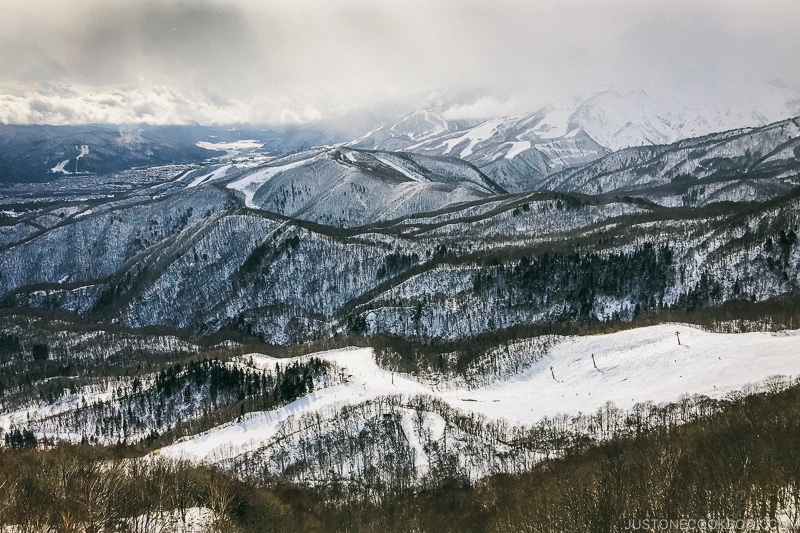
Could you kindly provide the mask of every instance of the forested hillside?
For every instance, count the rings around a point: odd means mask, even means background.
[[[797,505],[789,450],[794,449],[800,317],[800,201],[796,120],[609,153],[582,134],[550,142],[507,138],[542,134],[538,115],[493,123],[499,146],[480,124],[430,122],[406,132],[420,141],[403,152],[365,149],[370,142],[400,143],[387,129],[350,144],[300,150],[275,156],[237,148],[213,161],[134,169],[0,189],[0,487],[9,495],[0,505],[0,523],[25,529],[104,530],[427,530],[623,531],[631,518],[773,519],[786,529]],[[526,186],[524,168],[538,157],[542,174]]]
[[[449,531],[625,531],[645,523],[673,520],[680,527],[697,528],[730,521],[762,525],[768,530],[789,531],[797,525],[797,454],[800,420],[797,386],[783,391],[729,399],[716,414],[669,430],[661,428],[596,444],[580,444],[562,457],[541,461],[522,474],[490,476],[474,484],[456,479],[444,486],[411,494],[400,492],[373,503],[329,504],[328,493],[314,488],[266,488],[243,484],[214,469],[156,457],[144,459],[126,458],[137,451],[123,447],[61,446],[51,450],[0,449],[0,479],[5,495],[0,504],[0,525],[67,530],[71,528],[103,529],[125,527],[136,532],[178,527],[186,517],[204,516],[205,528],[226,531],[407,531],[411,529]]]

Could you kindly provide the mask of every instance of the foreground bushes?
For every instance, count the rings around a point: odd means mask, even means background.
[[[571,452],[562,458],[544,461],[525,474],[492,476],[470,489],[443,489],[411,498],[390,500],[378,506],[364,505],[337,510],[328,520],[329,527],[353,531],[443,531],[621,532],[646,520],[676,519],[701,520],[750,520],[773,526],[772,531],[792,531],[790,524],[800,524],[800,407],[800,388],[794,387],[779,393],[753,395],[728,404],[724,410],[711,417],[668,429],[657,429],[638,437],[619,438]]]
[[[169,517],[185,518],[191,507],[205,507],[214,513],[213,527],[220,531],[252,530],[265,531],[284,531],[301,525],[290,521],[288,507],[268,491],[255,490],[214,469],[195,466],[186,462],[152,457],[130,459],[113,457],[107,448],[84,445],[80,446],[61,445],[51,450],[0,450],[0,528],[14,524],[23,531],[163,531]]]
[[[88,531],[121,530],[155,531],[158,515],[197,506],[214,510],[217,530],[228,531],[534,531],[538,532],[625,531],[633,522],[657,519],[720,520],[759,520],[783,532],[800,518],[800,386],[778,392],[752,395],[727,403],[721,412],[676,427],[649,430],[637,437],[618,438],[599,444],[587,444],[557,459],[544,461],[525,474],[492,476],[471,487],[446,485],[433,491],[384,499],[379,503],[331,504],[311,489],[294,487],[259,487],[240,482],[214,469],[151,457],[139,460],[114,457],[123,450],[89,446],[60,446],[50,450],[0,449],[0,526],[15,524],[26,530]],[[132,527],[130,517],[146,516]]]

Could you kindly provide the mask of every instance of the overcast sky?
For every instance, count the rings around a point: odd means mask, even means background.
[[[798,0],[751,1],[657,0],[371,0],[161,0],[3,0],[0,30],[0,121],[17,123],[146,122],[157,123],[298,122],[330,117],[352,109],[459,87],[490,87],[499,97],[486,100],[473,111],[488,114],[532,109],[566,95],[597,90],[621,83],[659,88],[665,91],[728,91],[732,76],[744,73],[757,80],[780,80],[792,87],[800,86],[800,39],[797,34],[800,6]]]

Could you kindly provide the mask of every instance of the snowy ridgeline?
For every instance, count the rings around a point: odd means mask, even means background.
[[[231,181],[226,187],[241,194],[246,207],[279,213],[339,227],[351,227],[437,209],[462,202],[479,200],[504,191],[471,166],[459,160],[438,160],[419,155],[361,151],[312,149],[299,155],[293,154],[279,158],[269,165]],[[216,175],[206,178],[220,180]]]
[[[329,336],[332,332],[466,338],[517,325],[549,323],[575,319],[622,320],[662,307],[703,308],[734,300],[762,301],[795,291],[800,284],[797,198],[745,212],[719,210],[716,214],[669,213],[648,203],[622,198],[586,198],[557,193],[491,194],[472,167],[407,155],[339,150],[305,151],[258,170],[222,166],[188,172],[176,189],[143,189],[103,202],[47,210],[13,219],[15,225],[0,227],[0,239],[9,239],[0,250],[0,294],[16,306],[61,309],[134,327],[160,325],[181,327],[205,334],[228,328],[259,336],[265,343],[292,344]],[[437,211],[384,220],[353,230],[358,222],[320,219],[322,205],[306,197],[298,206],[282,205],[283,193],[271,188],[283,183],[288,194],[307,185],[317,164],[353,173],[366,173],[391,189],[429,185],[420,176],[439,179],[435,186],[464,182],[482,190],[483,199],[460,205],[444,202]],[[263,211],[242,209],[235,184],[245,185],[258,174],[264,179],[253,199],[280,203],[267,209],[333,226],[302,225]],[[353,200],[363,182],[353,181],[337,193],[348,198],[324,201],[333,209],[367,209],[381,204]],[[704,182],[690,187],[698,202],[716,194],[731,198],[746,189]],[[628,156],[616,155],[609,162],[582,171],[590,182],[604,170],[642,168]],[[632,272],[630,259],[651,246],[660,276],[651,281],[649,266]],[[540,261],[546,253],[554,261],[546,279],[522,263]],[[763,134],[774,143],[795,134],[789,131]],[[734,151],[751,145],[741,139],[728,141]],[[597,287],[594,282],[600,275],[617,278]],[[640,158],[667,148],[641,148]],[[686,157],[695,145],[674,148]],[[665,245],[671,253],[669,263],[659,254]],[[309,163],[279,172],[275,169],[305,161]],[[394,208],[402,203],[397,197],[384,206]],[[612,265],[614,256],[625,265]]]
[[[450,482],[469,482],[491,473],[523,471],[542,458],[559,455],[576,443],[622,435],[636,435],[658,426],[672,426],[713,414],[727,402],[754,392],[778,391],[797,383],[790,376],[800,376],[800,332],[729,334],[708,333],[685,325],[663,325],[599,336],[553,339],[550,349],[529,358],[518,374],[511,371],[501,380],[472,388],[453,383],[444,390],[378,367],[369,349],[338,350],[314,355],[337,365],[347,377],[347,382],[322,389],[277,409],[247,414],[240,421],[226,424],[162,449],[163,456],[215,463],[240,476],[264,482],[289,481],[324,487],[334,497],[372,497]]]
[[[655,195],[657,186],[673,185],[673,191],[662,190],[660,194],[667,197],[677,193],[680,198],[681,188],[697,183],[732,182],[741,177],[749,177],[749,184],[760,182],[766,178],[771,180],[796,177],[796,165],[800,152],[794,150],[800,130],[800,124],[793,120],[786,120],[759,129],[728,132],[683,141],[667,146],[651,146],[624,150],[579,168],[569,169],[547,177],[542,184],[543,189],[599,194],[623,191],[629,193],[651,189]],[[704,199],[695,197],[692,205],[702,204]]]
[[[359,148],[409,151],[431,155],[459,157],[475,165],[508,190],[529,190],[565,168],[580,168],[594,161],[602,162],[605,156],[657,149],[670,143],[697,145],[693,138],[709,135],[715,142],[708,151],[708,158],[719,161],[732,154],[741,155],[749,148],[751,152],[761,149],[758,159],[769,153],[768,161],[786,156],[778,150],[773,155],[768,135],[763,142],[765,146],[751,142],[744,127],[761,126],[796,114],[795,96],[789,96],[790,90],[775,99],[778,103],[767,113],[737,113],[730,110],[752,106],[741,101],[729,107],[716,102],[685,104],[672,97],[652,97],[653,91],[636,89],[620,93],[608,91],[555,103],[532,113],[478,121],[454,121],[443,118],[441,109],[420,110],[378,127],[348,145]],[[782,90],[770,87],[758,89],[759,94],[775,93]],[[770,126],[754,129],[757,136],[762,128],[770,133]],[[791,135],[791,122],[786,127]],[[765,105],[760,98],[759,107]]]
[[[35,318],[17,317],[16,323],[12,320],[3,323],[3,334],[7,336],[11,335],[18,339],[22,352],[29,352],[33,344],[40,343],[48,344],[48,359],[62,363],[81,361],[88,363],[100,363],[121,358],[130,359],[141,358],[144,354],[155,355],[181,355],[196,354],[199,350],[198,346],[173,335],[153,335],[101,330],[92,331],[74,330],[69,322],[48,321],[45,327],[43,321]],[[7,355],[4,363],[9,363],[10,359]],[[58,329],[62,324],[65,329]]]

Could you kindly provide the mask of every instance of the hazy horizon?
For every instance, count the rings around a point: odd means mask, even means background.
[[[119,2],[68,0],[4,5],[5,23],[0,30],[0,122],[20,124],[146,123],[155,124],[293,124],[334,118],[359,109],[399,103],[420,104],[431,97],[475,87],[481,91],[452,105],[448,112],[456,118],[514,114],[596,90],[642,87],[657,94],[697,101],[738,102],[761,97],[766,86],[787,94],[800,91],[800,43],[794,35],[794,24],[800,17],[800,4],[786,0],[759,6],[743,0],[702,2],[567,1],[563,2],[465,1],[383,3],[355,0],[273,2],[219,0]]]

